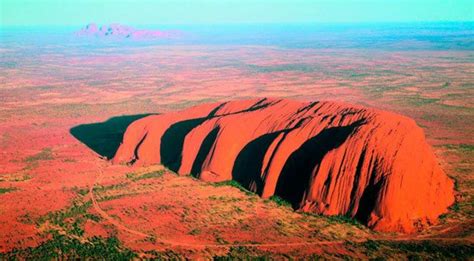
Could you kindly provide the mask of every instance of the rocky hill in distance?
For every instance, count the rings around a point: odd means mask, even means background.
[[[114,23],[114,24],[98,26],[96,23],[91,23],[75,33],[76,36],[87,37],[109,38],[122,39],[145,40],[149,40],[167,38],[171,38],[176,37],[180,35],[180,31],[170,31],[137,29],[133,27],[125,25],[119,24]]]

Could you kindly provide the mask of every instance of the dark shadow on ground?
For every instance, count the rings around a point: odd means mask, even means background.
[[[320,164],[327,153],[343,144],[348,137],[354,132],[356,128],[363,124],[362,122],[356,122],[348,126],[334,127],[323,130],[317,135],[309,139],[294,152],[290,156],[287,160],[283,168],[277,183],[275,194],[285,200],[291,203],[294,209],[299,208],[302,198],[308,191],[311,177],[314,171]],[[326,183],[330,183],[330,176]]]
[[[85,124],[78,125],[70,129],[70,134],[80,141],[88,147],[103,157],[110,159],[114,156],[123,138],[123,135],[127,127],[134,121],[153,114],[146,114],[128,115],[113,117],[104,122]]]

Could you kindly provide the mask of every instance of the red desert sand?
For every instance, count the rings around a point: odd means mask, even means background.
[[[290,202],[296,210],[327,215],[345,215],[355,218],[374,230],[385,231],[414,232],[417,228],[436,223],[438,218],[454,201],[453,183],[439,166],[421,128],[411,119],[394,113],[336,102],[302,102],[283,99],[255,99],[201,105],[177,112],[149,116],[133,122],[128,128],[121,145],[113,159],[113,163],[131,163],[138,165],[162,164],[182,175],[192,174],[202,180],[214,182],[234,180],[264,198],[276,195]]]

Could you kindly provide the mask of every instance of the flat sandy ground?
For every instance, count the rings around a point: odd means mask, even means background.
[[[0,250],[6,256],[42,257],[55,255],[59,250],[70,255],[113,255],[125,257],[231,257],[258,256],[279,258],[320,256],[329,258],[418,257],[468,257],[473,254],[474,135],[474,51],[393,51],[354,49],[292,49],[270,46],[187,46],[104,47],[85,51],[79,48],[62,49],[55,46],[45,47],[39,51],[26,48],[1,48],[0,101]],[[105,159],[113,154],[128,123],[147,113],[163,113],[206,102],[255,97],[282,97],[303,100],[336,100],[394,111],[412,117],[422,127],[443,168],[449,176],[456,180],[457,202],[438,224],[412,235],[374,233],[356,222],[343,217],[327,217],[296,213],[283,202],[276,200],[264,200],[230,183],[209,184],[186,176],[179,176],[157,165],[141,168],[111,164]]]

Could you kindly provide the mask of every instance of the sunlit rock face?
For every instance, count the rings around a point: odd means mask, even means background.
[[[145,117],[132,123],[127,129],[122,143],[113,159],[114,163],[128,163],[140,165],[162,164],[182,175],[192,174],[202,180],[214,182],[234,180],[264,198],[276,195],[290,202],[296,210],[327,215],[346,215],[354,218],[371,228],[381,231],[411,232],[423,226],[435,223],[440,215],[454,202],[453,183],[438,165],[434,154],[426,141],[422,130],[412,119],[393,113],[336,102],[304,102],[281,99],[257,99],[199,105],[182,111]]]
[[[99,26],[95,23],[91,23],[86,26],[76,33],[76,36],[91,36],[101,38],[105,37],[110,38],[127,38],[135,40],[148,40],[164,38],[169,38],[178,36],[181,33],[177,31],[144,30],[140,30],[129,26],[118,24],[114,24]]]

